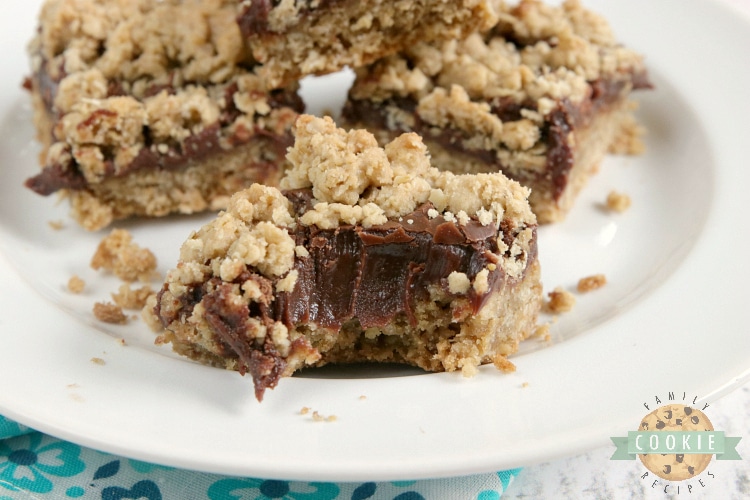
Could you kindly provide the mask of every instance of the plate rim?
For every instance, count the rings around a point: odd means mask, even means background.
[[[360,465],[329,471],[318,465],[300,463],[284,471],[265,465],[262,460],[251,465],[247,463],[233,464],[228,460],[217,460],[215,456],[208,460],[190,457],[166,456],[164,450],[155,450],[146,444],[139,444],[137,448],[113,442],[102,436],[94,437],[74,431],[62,424],[45,421],[27,405],[16,406],[0,393],[0,408],[4,415],[49,434],[100,450],[163,464],[215,473],[241,475],[260,475],[267,478],[323,480],[395,480],[464,475],[527,465],[556,457],[585,451],[607,444],[607,435],[612,432],[621,432],[627,418],[602,423],[586,435],[577,437],[578,444],[562,449],[561,444],[542,455],[537,451],[541,445],[532,443],[526,450],[516,449],[512,464],[500,457],[484,453],[459,465],[447,463],[444,459],[438,464],[427,463],[423,466],[399,469],[391,466],[362,471]],[[710,239],[721,237],[728,223],[714,220],[724,210],[733,205],[723,198],[728,167],[724,163],[727,153],[720,148],[728,142],[712,136],[712,141],[719,159],[718,186],[710,210],[711,223],[704,228],[678,273],[697,268],[711,251]],[[712,381],[700,389],[700,401],[710,402],[734,389],[750,379],[750,359],[745,359],[744,365],[730,367],[720,381]],[[4,255],[0,255],[0,289],[5,293],[15,292],[12,299],[6,303],[14,304],[29,296],[37,297],[35,291],[29,290],[17,294],[8,284],[16,273]],[[575,338],[542,351],[541,355],[545,360],[558,355],[564,357],[582,344],[591,344],[592,336]],[[665,297],[684,284],[685,276],[677,276],[673,280],[654,291],[652,304],[638,304],[639,308],[654,312],[653,302],[670,302]],[[688,5],[704,8],[724,8],[725,4],[714,0],[694,0]],[[632,318],[615,318],[608,328],[632,328]],[[111,339],[97,338],[86,352],[90,352],[93,347],[112,349]],[[294,393],[304,393],[311,382],[289,380],[295,386]],[[748,249],[748,234],[746,228],[737,243],[740,252]],[[149,370],[157,373],[164,371],[164,367],[153,366],[155,362],[147,354]],[[220,378],[233,385],[235,380],[214,373],[210,379]],[[431,380],[447,380],[450,374],[430,375]],[[23,326],[12,317],[4,326]],[[735,21],[750,27],[750,17]],[[746,68],[743,80],[750,82],[750,72]],[[500,384],[506,386],[521,379],[514,377],[512,382],[506,380]],[[737,279],[748,277],[746,271],[738,273]],[[79,325],[77,321],[61,321],[66,325]],[[43,324],[48,325],[50,318],[39,319]],[[4,371],[0,363],[0,375],[9,376]],[[336,386],[346,386],[348,381],[341,381]],[[727,269],[731,263],[724,263],[720,269]],[[178,361],[164,363],[171,368]],[[65,332],[64,338],[69,339],[71,332]],[[330,429],[319,431],[326,436]],[[593,345],[602,343],[600,337]],[[729,9],[721,11],[729,16]],[[653,383],[648,389],[659,386]],[[132,352],[122,359],[127,360]],[[734,262],[740,258],[734,255]],[[750,33],[745,39],[750,41]],[[750,112],[747,101],[745,105]]]

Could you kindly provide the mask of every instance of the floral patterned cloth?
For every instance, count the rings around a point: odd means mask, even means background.
[[[124,458],[82,447],[32,430],[0,415],[0,500],[55,499],[86,499],[119,500],[127,499],[164,500],[178,499],[183,500],[203,499],[214,500],[269,500],[273,499],[296,500],[430,500],[437,499],[498,500],[521,469],[459,478],[413,481],[346,483],[300,482],[233,477],[175,469]]]

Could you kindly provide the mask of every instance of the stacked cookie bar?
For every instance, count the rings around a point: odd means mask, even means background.
[[[498,22],[488,31],[476,32],[463,40],[418,44],[366,67],[359,68],[344,113],[348,125],[366,127],[385,140],[408,130],[422,134],[437,167],[457,172],[501,172],[531,188],[531,206],[542,223],[562,220],[590,175],[596,171],[606,152],[637,152],[642,148],[639,139],[640,130],[632,116],[633,105],[629,98],[632,91],[650,87],[642,56],[618,43],[605,20],[586,9],[576,0],[569,0],[556,7],[535,0],[523,0],[515,6],[501,5]]]

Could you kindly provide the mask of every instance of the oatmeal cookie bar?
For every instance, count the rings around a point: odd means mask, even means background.
[[[32,95],[38,136],[43,146],[43,170],[25,184],[42,196],[60,191],[70,199],[73,217],[88,230],[97,230],[127,216],[157,216],[225,207],[232,193],[256,182],[278,182],[286,148],[291,144],[291,128],[303,105],[294,88],[267,91],[251,56],[246,52],[236,19],[237,2],[222,0],[47,0],[41,9],[38,33],[30,45],[32,73],[25,83]]]
[[[530,202],[540,222],[560,221],[573,204],[575,197],[607,152],[637,152],[641,147],[638,137],[640,130],[632,115],[631,91],[650,87],[642,56],[618,44],[606,20],[586,9],[576,0],[569,0],[556,7],[534,0],[524,0],[513,6],[501,5],[498,23],[486,33],[474,33],[464,40],[416,45],[359,70],[344,111],[347,125],[367,127],[386,140],[407,130],[422,134],[437,167],[458,172],[501,172],[531,188]]]
[[[271,85],[275,86],[287,84],[306,75],[331,73],[342,69],[347,65],[354,67],[367,64],[418,42],[462,38],[477,29],[487,29],[496,18],[494,9],[488,0],[462,0],[450,2],[443,0],[377,0],[364,2],[356,0],[245,0],[237,20],[256,58],[264,63],[262,71]]]
[[[456,371],[472,376],[479,364],[492,363],[506,371],[514,367],[507,359],[533,331],[542,300],[535,220],[527,201],[528,190],[500,174],[457,175],[431,168],[425,146],[416,133],[403,134],[381,149],[373,135],[363,130],[346,131],[337,128],[331,119],[301,115],[296,126],[296,142],[287,155],[292,166],[280,183],[284,191],[258,184],[234,195],[227,210],[196,232],[182,246],[178,266],[169,272],[161,291],[146,312],[152,312],[166,329],[157,342],[171,342],[175,351],[204,363],[252,374],[258,400],[282,378],[305,366],[364,361],[406,363],[431,371]]]

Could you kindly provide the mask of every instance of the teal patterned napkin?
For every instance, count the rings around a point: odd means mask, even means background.
[[[38,499],[165,500],[177,499],[182,500],[205,499],[214,500],[269,500],[273,499],[296,500],[457,500],[498,500],[521,469],[515,469],[496,473],[457,478],[411,481],[348,483],[302,482],[233,477],[177,469],[124,458],[82,447],[32,430],[0,415],[0,500]]]

